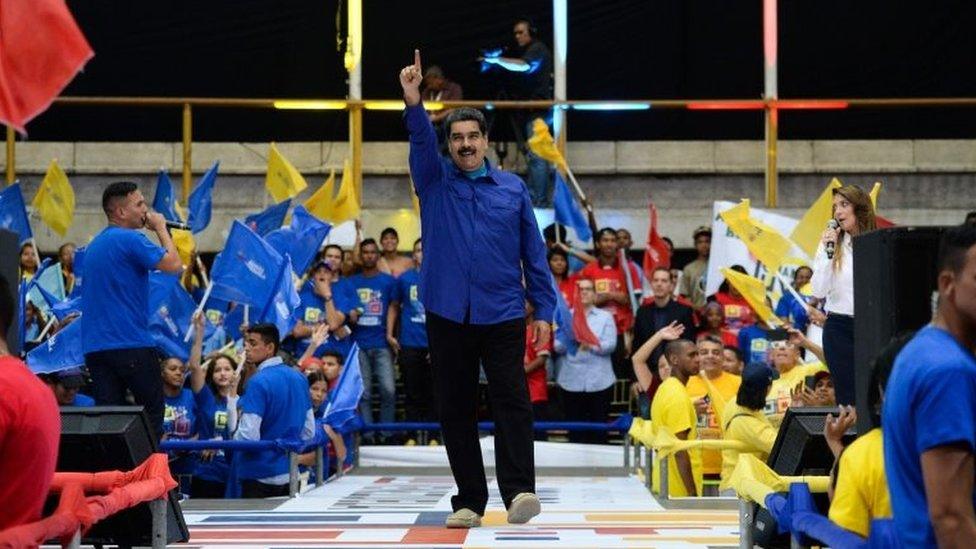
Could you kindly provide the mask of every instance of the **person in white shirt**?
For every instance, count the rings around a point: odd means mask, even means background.
[[[839,226],[835,229],[829,228],[825,230],[814,260],[812,283],[814,297],[826,300],[827,319],[824,325],[822,338],[827,364],[833,378],[838,404],[853,405],[855,392],[854,357],[854,297],[853,278],[854,264],[852,239],[876,228],[875,212],[869,194],[853,184],[833,190],[833,217]]]

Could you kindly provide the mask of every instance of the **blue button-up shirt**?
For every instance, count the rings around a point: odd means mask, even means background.
[[[599,392],[613,385],[616,379],[610,356],[616,348],[617,338],[616,325],[612,314],[595,306],[589,308],[586,314],[586,323],[599,341],[599,347],[588,350],[579,350],[575,355],[569,354],[560,340],[556,339],[554,343],[554,351],[563,356],[556,381],[563,390],[575,392]]]
[[[435,133],[422,104],[406,107],[405,120],[410,136],[410,170],[420,203],[424,259],[421,267],[420,298],[427,311],[459,323],[492,324],[524,317],[526,295],[535,308],[535,318],[551,322],[554,315],[555,295],[546,258],[546,251],[526,187],[518,176],[487,165],[486,176],[470,179],[448,159],[440,156]]]

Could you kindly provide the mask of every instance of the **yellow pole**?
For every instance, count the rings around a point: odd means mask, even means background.
[[[11,126],[6,126],[6,184],[9,185],[13,183],[16,177],[15,168],[15,129]]]
[[[772,105],[767,105],[765,111],[765,123],[766,129],[765,134],[766,156],[765,179],[765,206],[769,208],[777,208],[778,181],[777,164],[778,132],[778,109]]]
[[[362,110],[363,108],[361,104],[351,104],[349,107],[349,134],[351,166],[353,174],[353,180],[355,187],[357,198],[361,207],[363,194],[362,165]]]
[[[191,162],[192,148],[192,112],[190,103],[184,103],[182,115],[182,204],[186,206],[190,192],[192,179],[192,166]]]

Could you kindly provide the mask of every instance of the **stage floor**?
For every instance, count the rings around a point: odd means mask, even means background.
[[[735,547],[738,543],[738,522],[735,510],[664,510],[635,477],[620,474],[586,475],[586,470],[606,470],[603,461],[615,455],[618,466],[622,461],[621,447],[600,447],[540,442],[536,455],[557,451],[564,465],[581,464],[572,474],[551,473],[571,469],[539,467],[536,489],[543,503],[543,513],[527,525],[509,525],[493,478],[489,478],[491,495],[482,528],[450,531],[442,526],[450,510],[450,496],[455,492],[452,478],[442,472],[447,462],[436,463],[436,448],[386,448],[363,449],[364,472],[346,476],[302,494],[300,498],[258,501],[232,500],[190,500],[184,503],[185,518],[191,533],[190,547],[394,547],[406,545],[429,547],[485,548],[492,547],[637,547],[676,548]],[[373,474],[387,467],[396,474]],[[542,455],[544,464],[554,462]]]

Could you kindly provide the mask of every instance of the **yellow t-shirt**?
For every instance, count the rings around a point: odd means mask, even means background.
[[[766,400],[764,411],[767,416],[771,416],[771,420],[776,424],[781,421],[782,416],[791,405],[793,391],[804,382],[807,376],[811,376],[821,371],[828,371],[822,363],[817,362],[807,364],[797,365],[778,379],[773,381],[771,388]]]
[[[740,406],[733,400],[725,408],[721,417],[721,422],[724,440],[735,440],[751,445],[751,450],[744,452],[729,449],[721,450],[722,462],[720,490],[730,489],[729,480],[737,464],[740,453],[753,454],[765,463],[776,439],[777,431],[762,410],[753,410]]]
[[[676,377],[670,377],[659,386],[651,405],[651,422],[655,429],[667,429],[673,436],[684,431],[689,431],[687,439],[692,440],[698,438],[696,413],[686,388]],[[679,473],[674,454],[668,457],[669,495],[673,497],[685,497],[689,495]],[[689,449],[687,452],[689,456],[697,494],[702,494],[702,466],[700,449]],[[660,493],[660,475],[658,461],[654,459],[652,477],[653,492]]]
[[[834,498],[831,503],[828,516],[835,523],[866,538],[869,534],[871,520],[881,518],[892,518],[892,512],[888,488],[885,475],[882,430],[876,427],[857,439],[847,447],[841,456]]]
[[[686,388],[692,401],[696,400],[707,394],[710,400],[707,412],[698,417],[698,430],[699,438],[707,440],[722,438],[720,419],[727,402],[734,402],[741,382],[741,377],[723,371],[719,377],[714,379],[706,379],[704,372],[689,379]],[[703,474],[716,475],[722,471],[722,455],[720,450],[702,450]]]

